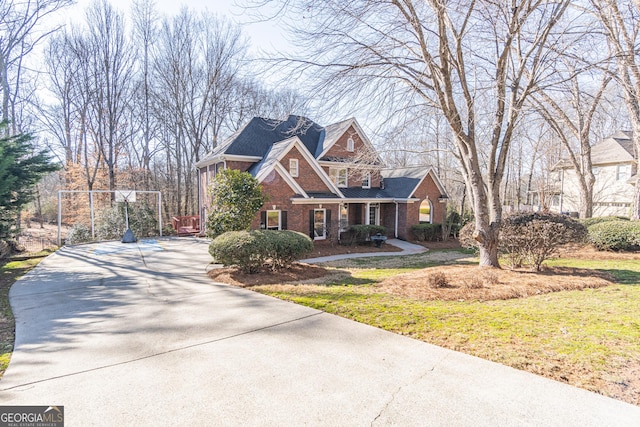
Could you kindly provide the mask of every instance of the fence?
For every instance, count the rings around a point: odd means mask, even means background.
[[[17,240],[20,246],[24,248],[26,252],[31,253],[39,252],[48,249],[54,249],[58,247],[55,241],[51,239],[42,237],[18,236]]]

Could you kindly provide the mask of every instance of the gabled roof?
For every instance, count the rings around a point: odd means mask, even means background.
[[[253,158],[257,157],[262,158],[268,153],[274,143],[282,141],[297,136],[310,153],[315,153],[320,141],[324,134],[324,129],[319,125],[305,117],[291,115],[285,120],[280,120],[255,117],[216,147],[199,162],[197,166],[201,167],[211,163],[216,158],[222,156],[245,156]]]
[[[280,163],[283,157],[295,146],[306,161],[316,173],[326,186],[330,193],[335,193],[335,197],[343,197],[340,191],[317,163],[306,147],[297,135],[283,141],[273,143],[268,151],[261,161],[253,165],[248,171],[260,182],[267,177],[272,170],[276,169],[296,193],[306,197],[307,193],[302,188],[289,173]]]
[[[591,150],[592,163],[593,165],[613,163],[620,163],[633,161],[635,159],[634,150],[631,132],[619,131],[613,135],[594,145]]]
[[[331,148],[348,129],[353,126],[360,137],[364,145],[374,153],[376,158],[373,162],[373,164],[380,165],[384,164],[378,155],[377,152],[358,123],[355,118],[351,118],[325,127],[325,133],[324,137],[317,149],[315,157],[321,160],[333,160],[326,157],[325,156]]]
[[[617,132],[592,146],[591,153],[592,165],[595,166],[609,164],[629,163],[636,160],[635,152],[632,137],[632,132],[628,131],[617,131]],[[573,163],[568,159],[565,158],[558,161],[552,168],[552,170],[565,169],[573,169]]]
[[[384,188],[386,192],[396,198],[410,198],[418,187],[426,177],[430,175],[435,183],[442,196],[448,197],[446,190],[431,166],[415,166],[410,167],[387,169],[380,171],[384,181]]]
[[[329,125],[324,128],[325,133],[321,144],[318,145],[317,150],[314,154],[314,157],[318,158],[332,146],[336,143],[339,138],[346,132],[351,125],[354,119],[348,119],[343,121]]]

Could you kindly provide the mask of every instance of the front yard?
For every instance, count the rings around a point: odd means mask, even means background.
[[[309,306],[403,335],[528,371],[635,404],[640,406],[640,256],[609,254],[596,261],[592,252],[576,252],[546,263],[547,272],[536,277],[529,273],[478,269],[468,254],[453,249],[414,256],[356,259],[324,264],[326,276],[316,267],[314,276],[321,277],[302,281],[292,277],[267,280],[271,283],[250,286],[253,290]],[[439,270],[446,278],[444,286],[434,285],[429,277]],[[236,277],[235,284],[242,283],[243,277]],[[461,275],[460,269],[470,271]]]

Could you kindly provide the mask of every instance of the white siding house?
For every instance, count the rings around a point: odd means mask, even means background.
[[[637,164],[630,132],[618,131],[613,135],[596,144],[592,148],[592,162],[595,179],[593,198],[593,216],[630,216],[631,206],[635,190],[632,177],[636,174]],[[558,190],[558,196],[553,198],[551,205],[551,211],[569,213],[578,212],[582,202],[576,172],[568,160],[562,160],[555,165],[553,172],[556,181],[555,186]]]

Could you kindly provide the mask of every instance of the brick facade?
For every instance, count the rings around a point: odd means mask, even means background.
[[[362,139],[354,127],[350,126],[347,131],[343,134],[327,152],[324,157],[331,159],[353,160],[358,163],[371,162],[377,155]],[[347,175],[348,186],[362,186],[362,181],[366,172],[371,173],[370,187],[380,187],[380,180],[379,167],[367,167],[363,166],[355,168],[348,168]],[[354,151],[347,150],[347,144],[350,137],[354,142]],[[346,163],[337,161],[334,167],[347,167]],[[329,176],[329,166],[323,166],[325,173]]]
[[[289,168],[289,159],[298,159],[298,176],[293,179],[307,192],[325,193],[331,191],[313,168],[300,152],[297,147],[294,146],[283,158],[280,163],[288,172]]]
[[[359,133],[360,128],[354,120],[342,122],[335,129],[347,129],[338,139],[324,142],[336,141],[317,160],[313,156],[323,148],[319,145],[314,149],[314,142],[308,139],[317,128],[310,128],[309,133],[298,135],[298,139],[292,139],[290,133],[283,133],[276,142],[289,140],[276,147],[264,145],[264,141],[274,141],[273,133],[260,139],[261,132],[276,132],[275,126],[264,126],[263,119],[254,118],[251,123],[256,123],[242,136],[244,131],[234,137],[234,141],[224,145],[224,150],[210,154],[208,158],[199,163],[200,212],[203,216],[210,203],[208,195],[209,182],[221,167],[243,171],[251,170],[259,180],[268,199],[252,223],[252,228],[257,229],[264,226],[266,211],[275,210],[286,212],[286,229],[298,231],[308,235],[313,235],[314,209],[325,209],[327,221],[327,239],[337,240],[340,221],[340,208],[343,204],[348,206],[348,225],[369,223],[369,211],[367,207],[374,203],[379,204],[379,224],[387,228],[389,237],[397,236],[402,239],[412,239],[411,226],[419,222],[421,202],[428,199],[431,203],[431,217],[433,223],[443,223],[447,204],[439,203],[441,191],[427,166],[400,168],[392,171],[386,170],[381,171],[381,165],[369,165],[379,159],[364,136]],[[261,154],[246,159],[253,160],[267,152],[264,162],[237,161],[243,157],[224,153],[237,141],[242,151],[249,154],[254,143],[263,147],[256,151]],[[335,191],[335,187],[327,182],[331,177],[330,167],[347,168],[348,190]],[[306,198],[290,185],[290,179],[282,170],[290,172],[290,162],[293,158],[298,161],[298,174],[291,179],[311,197]],[[362,189],[363,179],[367,172],[371,174],[369,188]],[[385,189],[381,187],[381,172],[386,177],[388,184]],[[350,137],[353,141],[353,150],[347,149]],[[288,121],[297,123],[296,117],[291,116]],[[322,138],[318,135],[317,144],[322,144]],[[319,203],[320,198],[330,203]]]

